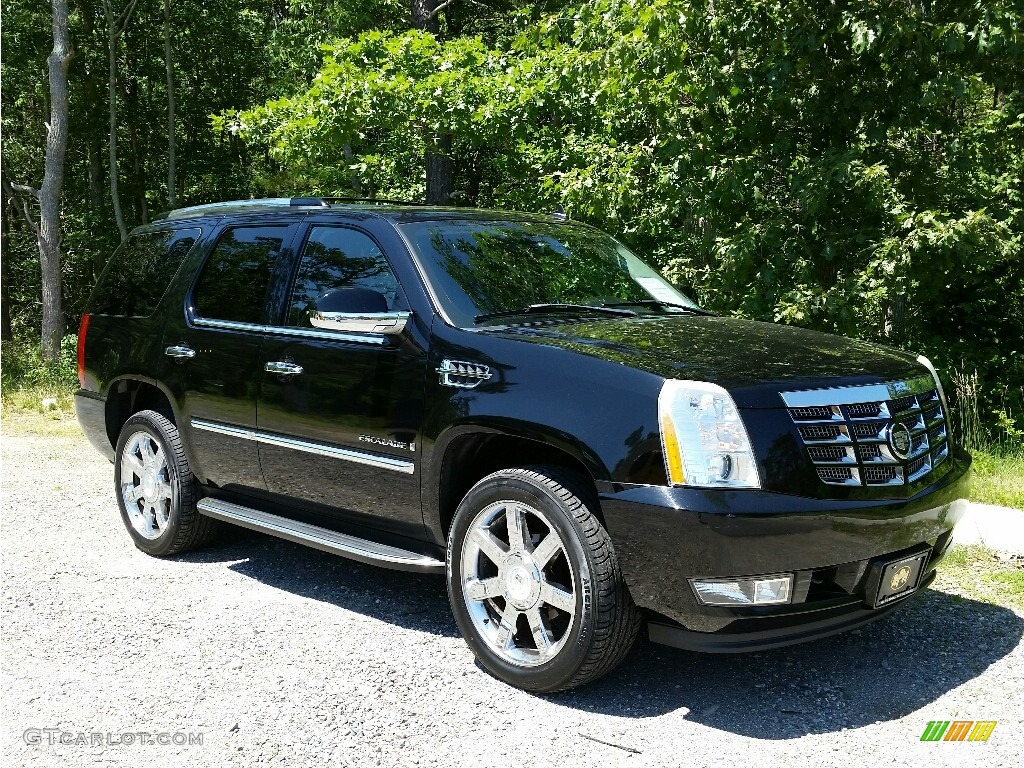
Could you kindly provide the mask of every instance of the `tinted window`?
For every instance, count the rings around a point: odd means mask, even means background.
[[[90,313],[129,316],[148,316],[152,313],[184,258],[199,237],[200,229],[181,229],[146,233],[133,235],[118,248],[100,277],[90,305]]]
[[[398,283],[385,258],[373,240],[364,233],[350,229],[331,227],[314,227],[305,246],[294,285],[287,321],[289,325],[310,326],[309,316],[316,307],[317,298],[336,288],[355,287],[375,290],[386,297],[389,309],[395,308],[398,291]]]
[[[288,230],[287,226],[272,227],[240,227],[227,230],[220,238],[208,260],[195,292],[195,311],[200,317],[250,323],[261,323],[266,294],[275,260],[280,253]]]
[[[536,304],[612,305],[630,303],[630,310],[656,312],[685,311],[671,306],[691,307],[695,305],[644,262],[610,236],[586,226],[552,222],[524,221],[483,222],[470,220],[413,222],[400,226],[419,255],[427,277],[455,324],[470,327],[482,315],[517,310]],[[643,308],[643,304],[655,305],[660,308]]]

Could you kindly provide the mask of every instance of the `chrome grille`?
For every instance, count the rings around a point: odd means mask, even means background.
[[[939,466],[949,456],[948,433],[945,413],[933,380],[928,376],[886,384],[823,389],[781,393],[821,482],[832,485],[883,486],[903,485],[917,481]],[[899,443],[900,430],[896,429],[896,444],[890,444],[890,430],[895,423],[905,426],[910,433],[909,447]]]

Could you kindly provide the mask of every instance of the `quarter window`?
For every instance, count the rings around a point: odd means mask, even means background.
[[[289,228],[285,226],[263,227],[241,227],[229,229],[221,236],[209,258],[195,290],[195,311],[200,317],[247,323],[260,323],[263,316],[267,290],[275,261],[280,254]]]
[[[144,317],[152,314],[181,263],[200,235],[200,229],[181,229],[150,232],[133,235],[116,251],[98,281],[96,290],[90,303],[90,312],[94,314],[136,317]]]
[[[356,287],[375,290],[386,297],[389,310],[395,308],[398,301],[398,283],[386,259],[376,244],[368,235],[355,230],[337,227],[313,227],[306,243],[296,277],[287,319],[288,325],[310,327],[309,317],[315,309],[317,299],[329,291],[339,288]]]

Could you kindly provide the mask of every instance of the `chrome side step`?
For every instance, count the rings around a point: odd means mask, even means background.
[[[323,528],[236,504],[211,498],[203,498],[197,503],[198,510],[204,515],[365,563],[401,570],[431,573],[445,573],[445,563],[435,558]]]

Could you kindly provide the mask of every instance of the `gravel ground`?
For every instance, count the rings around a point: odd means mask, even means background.
[[[568,694],[538,697],[508,687],[483,673],[456,632],[442,578],[387,572],[233,527],[209,550],[165,561],[137,552],[124,531],[112,496],[112,467],[71,430],[43,436],[8,426],[2,445],[3,636],[3,756],[5,765],[247,766],[612,765],[879,765],[951,764],[1019,767],[1024,761],[1024,617],[1006,609],[930,590],[902,612],[858,632],[788,649],[738,656],[697,655],[641,642],[620,669],[594,685]],[[987,743],[920,743],[919,738],[928,720],[998,720],[998,725]],[[139,744],[138,732],[201,734],[202,745]],[[59,728],[85,744],[48,743],[51,731],[26,744],[25,730]],[[89,744],[93,731],[127,742]]]

